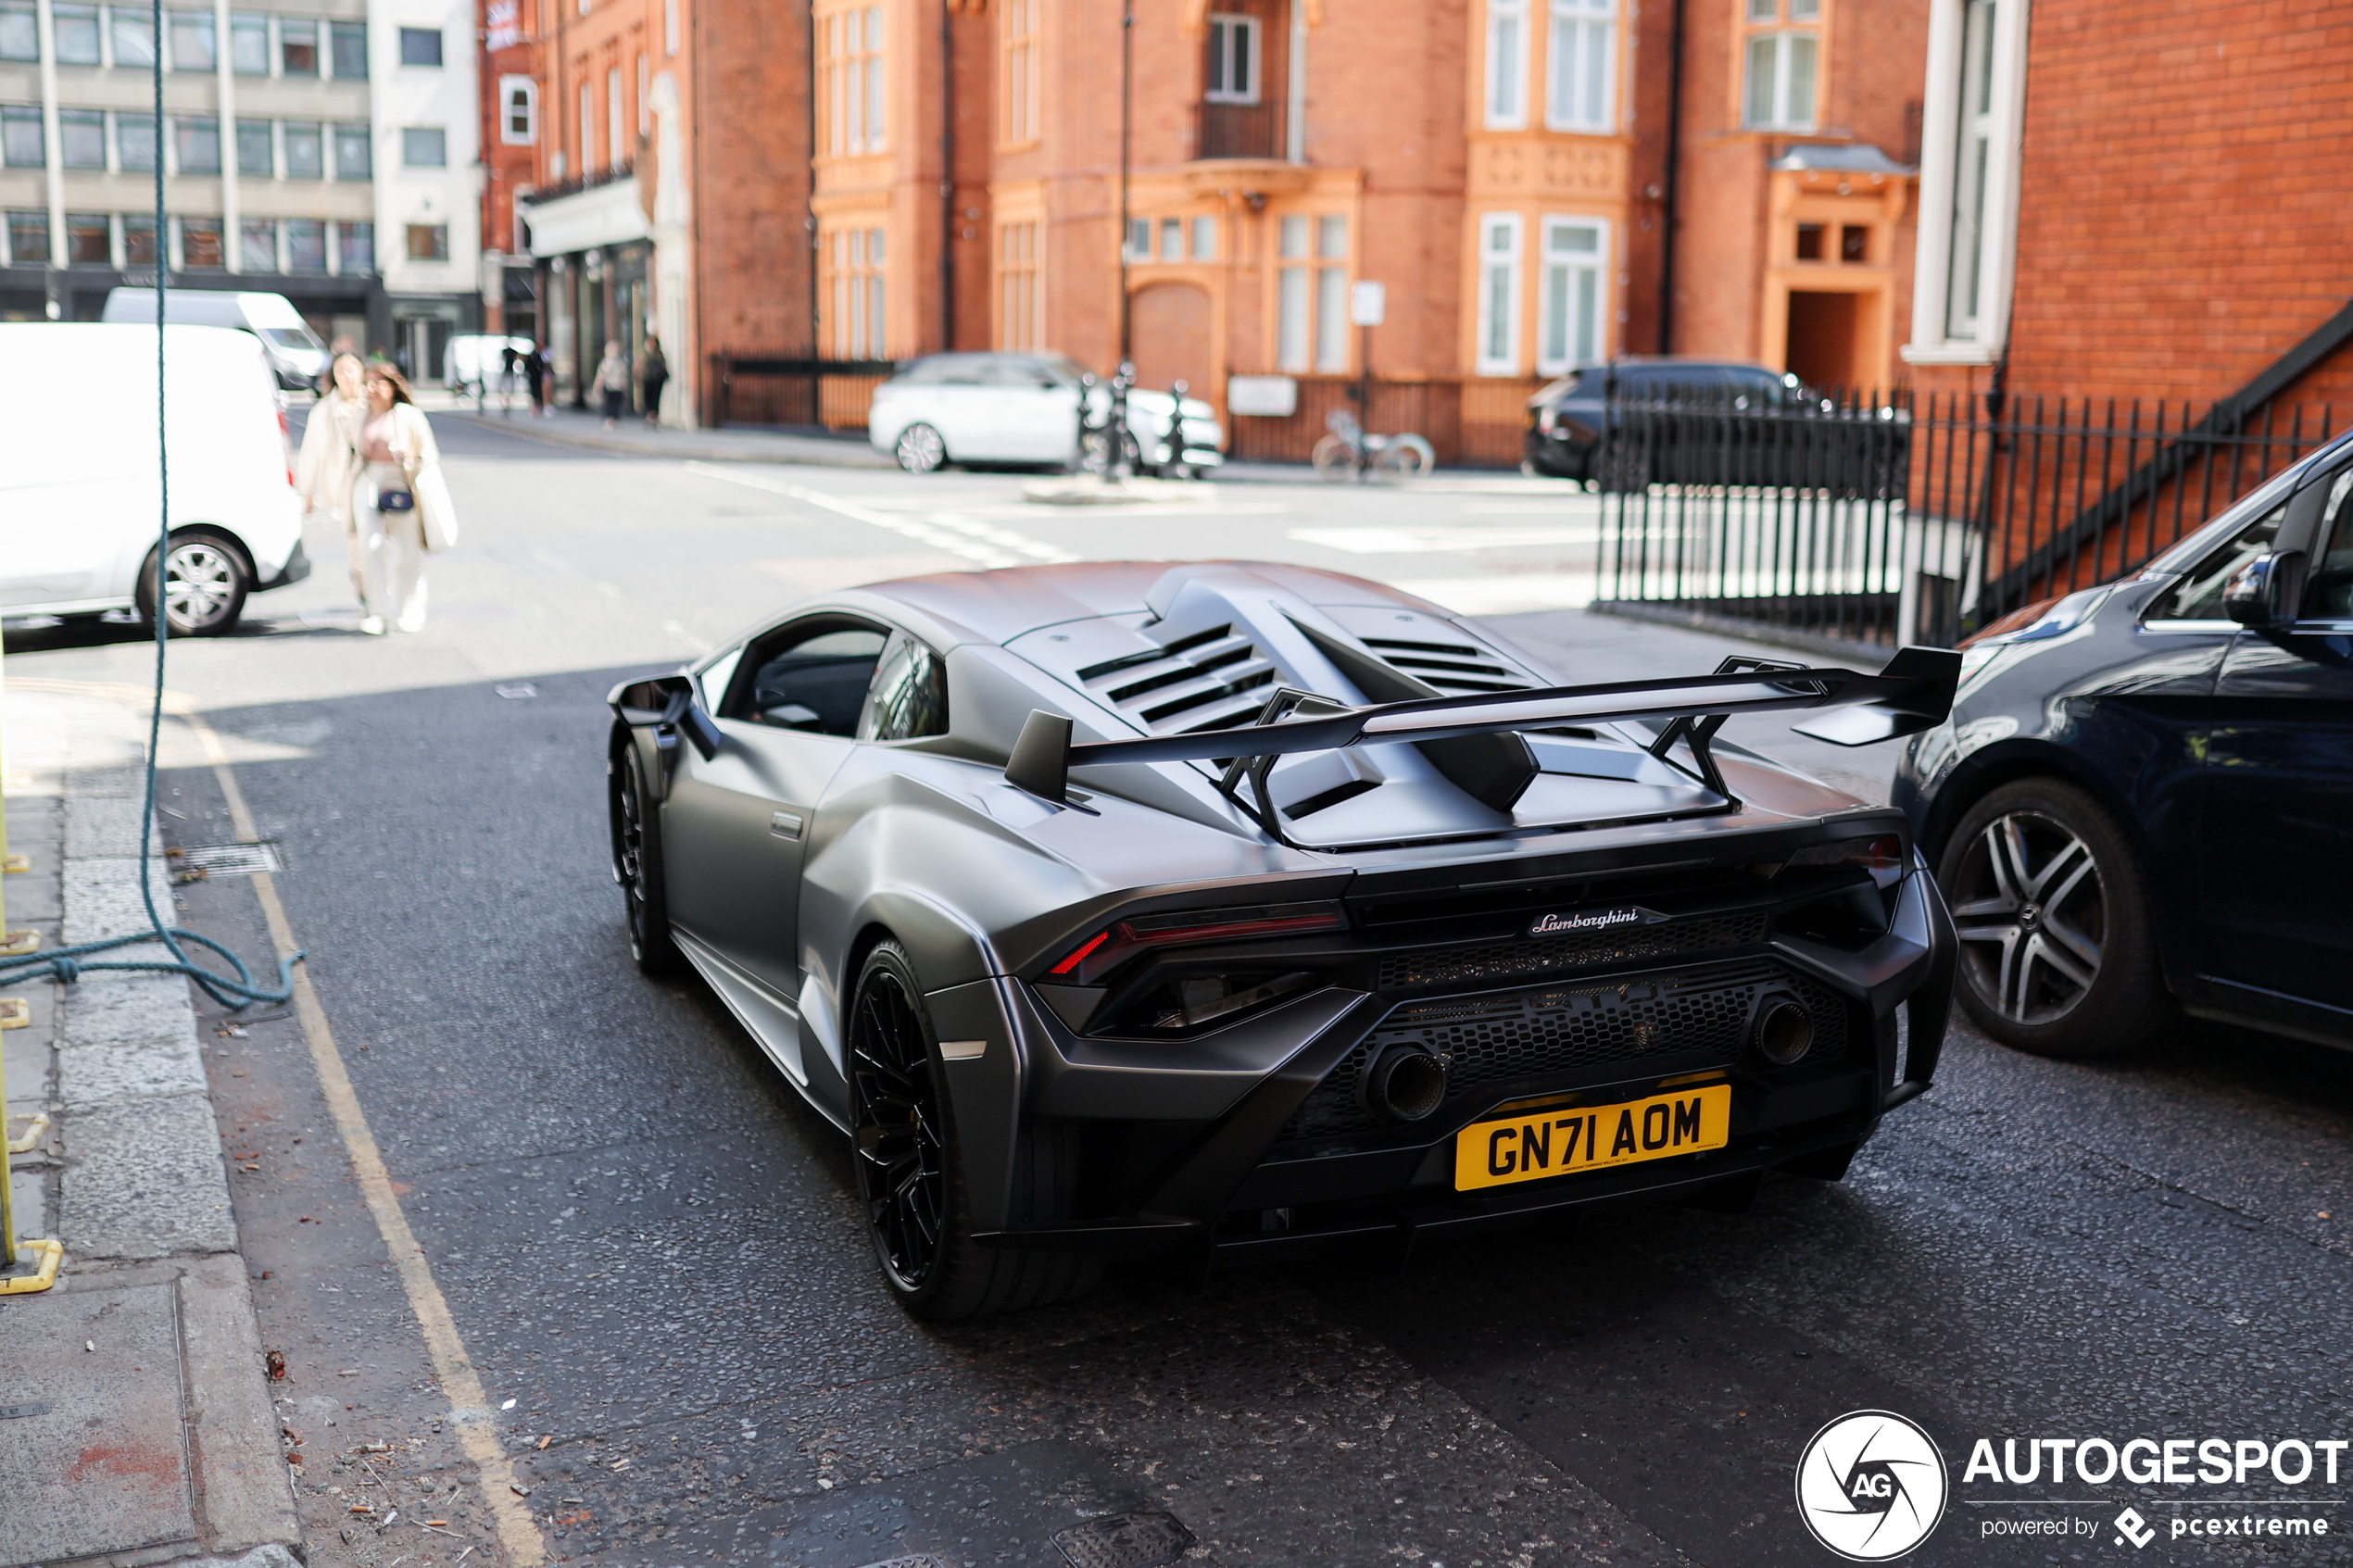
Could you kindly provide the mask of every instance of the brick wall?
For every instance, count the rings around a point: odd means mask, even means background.
[[[2353,4],[2346,0],[2243,0],[2236,5],[2191,6],[2175,0],[2038,0],[2032,14],[2025,113],[2017,294],[2011,326],[2008,384],[2022,391],[2208,400],[2234,390],[2342,307],[2353,291],[2353,214],[2345,174],[2353,145]],[[2353,401],[2353,356],[2341,353],[2290,389],[2286,402]]]

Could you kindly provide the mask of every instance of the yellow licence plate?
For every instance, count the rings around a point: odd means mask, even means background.
[[[1495,1186],[1722,1148],[1728,1143],[1731,1087],[1725,1083],[1655,1096],[1638,1101],[1594,1107],[1560,1107],[1474,1123],[1458,1134],[1455,1170],[1456,1190]]]

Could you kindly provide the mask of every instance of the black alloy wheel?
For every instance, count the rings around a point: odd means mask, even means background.
[[[632,957],[640,971],[648,974],[672,974],[683,968],[683,958],[672,938],[666,908],[666,888],[656,807],[645,785],[637,747],[633,737],[609,770],[611,784],[609,806],[612,829],[614,877],[623,892],[625,919]]]
[[[870,961],[855,1004],[850,1040],[853,1127],[861,1196],[878,1258],[894,1289],[905,1297],[919,1297],[940,1274],[951,1199],[944,1096],[920,1006],[898,963]]]
[[[977,1244],[945,1068],[910,960],[898,943],[886,940],[871,951],[862,967],[847,1021],[850,1125],[859,1195],[886,1285],[903,1308],[915,1317],[943,1322],[1042,1305],[1080,1295],[1101,1278],[1101,1260],[1066,1253],[987,1248]],[[1076,1146],[1067,1127],[1031,1129],[1013,1178],[1015,1209],[1043,1218],[1067,1213],[1076,1169]]]
[[[1945,846],[1939,871],[1960,943],[1961,1000],[1973,1020],[1990,1035],[2018,1048],[2052,1057],[2086,1058],[2128,1050],[2163,1024],[2171,1010],[2158,966],[2144,884],[2130,848],[2102,809],[2080,789],[2057,780],[2034,778],[1994,789],[1964,816]]]

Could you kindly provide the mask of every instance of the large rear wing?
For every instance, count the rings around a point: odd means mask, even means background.
[[[1235,728],[1072,746],[1072,720],[1036,709],[1027,719],[1003,772],[1010,783],[1050,800],[1063,801],[1071,768],[1119,763],[1227,759],[1221,788],[1264,822],[1273,816],[1265,776],[1280,755],[1376,744],[1424,744],[1479,735],[1628,720],[1667,720],[1650,750],[1664,759],[1680,742],[1688,748],[1693,766],[1686,770],[1729,797],[1708,746],[1726,719],[1742,714],[1813,709],[1830,710],[1797,731],[1842,746],[1862,746],[1932,728],[1947,718],[1958,682],[1962,656],[1952,650],[1906,646],[1875,676],[1839,667],[1813,667],[1742,658],[1727,659],[1714,674],[1465,696],[1443,696],[1350,709],[1316,695],[1286,689],[1275,693],[1257,723]],[[1242,778],[1251,778],[1256,801],[1241,802],[1238,788]]]

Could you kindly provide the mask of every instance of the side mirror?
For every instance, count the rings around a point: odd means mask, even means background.
[[[2300,552],[2275,552],[2258,558],[2233,574],[2224,586],[2222,599],[2224,612],[2231,621],[2248,627],[2263,627],[2293,617],[2293,606],[2300,589],[2302,557]]]

